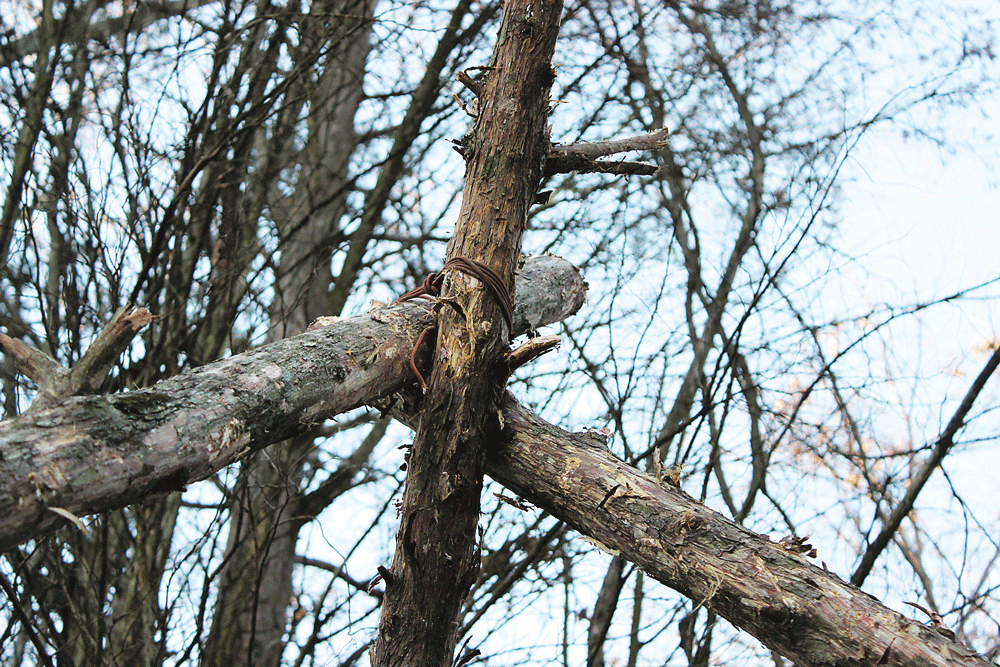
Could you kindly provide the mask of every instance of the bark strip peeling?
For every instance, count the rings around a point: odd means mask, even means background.
[[[107,396],[83,396],[64,399],[0,424],[0,551],[7,550],[66,520],[48,508],[60,508],[78,517],[122,506],[156,492],[176,490],[204,478],[248,453],[305,431],[328,418],[396,392],[415,380],[410,367],[410,352],[419,332],[434,321],[427,304],[410,302],[373,310],[364,315],[343,319],[244,354],[219,361],[161,382],[149,389]],[[555,256],[528,259],[518,279],[519,295],[515,302],[515,335],[568,317],[583,305],[587,285],[574,266]]]

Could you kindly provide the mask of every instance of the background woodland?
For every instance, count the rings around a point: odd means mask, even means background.
[[[600,433],[616,457],[661,477],[750,530],[816,548],[814,561],[921,623],[939,621],[989,660],[1000,654],[1000,512],[995,501],[998,389],[995,376],[971,396],[975,406],[956,423],[952,418],[995,353],[1000,276],[957,272],[959,283],[918,281],[940,267],[903,267],[847,234],[850,191],[860,158],[895,140],[994,159],[987,113],[996,99],[995,24],[971,9],[914,2],[567,1],[554,60],[550,138],[559,145],[670,130],[665,147],[641,156],[660,167],[655,175],[550,174],[542,181],[548,199],[530,210],[523,252],[560,255],[578,267],[589,284],[588,301],[577,314],[542,330],[562,337],[561,350],[519,369],[508,386],[520,402],[562,429]],[[351,315],[396,298],[441,267],[461,201],[464,165],[455,147],[478,112],[458,73],[488,64],[503,8],[499,2],[321,0],[1,1],[0,50],[0,327],[71,369],[119,307],[135,303],[155,315],[94,394],[129,392],[302,332],[319,317]],[[7,664],[80,665],[366,665],[384,588],[369,583],[392,557],[410,430],[370,406],[315,424],[313,430],[251,454],[196,485],[65,525],[2,554],[0,572],[10,604],[0,609],[0,658]],[[460,656],[492,665],[790,665],[707,608],[652,581],[623,558],[609,556],[545,511],[519,505],[514,493],[488,481],[480,521],[481,571],[465,606],[459,631]],[[39,389],[6,353],[0,365],[5,420],[24,413]],[[951,122],[959,115],[982,122],[960,134]]]

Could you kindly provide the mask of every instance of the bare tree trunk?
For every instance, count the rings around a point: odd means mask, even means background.
[[[159,594],[161,582],[168,559],[181,498],[181,493],[173,493],[163,497],[152,498],[131,508],[128,514],[134,521],[134,543],[126,570],[121,573],[121,581],[113,602],[113,620],[106,655],[113,656],[111,664],[133,667],[151,667],[162,664],[167,654],[167,648],[164,640],[166,635],[166,615],[160,604]],[[129,535],[127,527],[114,526],[122,536]]]
[[[642,610],[642,604],[644,599],[643,584],[645,576],[641,570],[636,573],[636,579],[633,591],[633,604],[629,646],[629,655],[627,667],[636,667],[638,663],[638,655],[642,645],[639,638],[639,633],[641,628]]]
[[[616,555],[611,561],[609,565],[591,617],[588,632],[588,652],[587,667],[604,667],[604,644],[619,601],[621,591],[625,581],[624,570],[626,560]]]
[[[301,172],[294,194],[273,206],[281,242],[281,257],[277,269],[276,297],[272,304],[271,329],[273,338],[297,335],[323,313],[332,278],[331,259],[344,210],[349,160],[358,143],[353,120],[363,95],[362,84],[366,60],[371,49],[370,24],[374,4],[365,0],[335,0],[314,5],[300,56],[326,51],[318,84],[309,91],[309,133],[301,161]],[[301,493],[302,464],[313,443],[312,438],[301,435],[265,452],[255,453],[243,461],[232,510],[225,566],[221,574],[211,629],[202,656],[202,665],[253,665],[277,667],[283,653],[289,603],[293,595],[292,578],[299,523],[293,520]],[[327,17],[336,15],[350,17],[332,24]],[[279,146],[291,139],[280,135],[273,140]]]
[[[500,286],[477,269],[475,278],[453,271],[444,278],[445,305],[438,314],[436,351],[427,392],[421,401],[419,423],[411,452],[392,569],[381,571],[386,584],[378,636],[370,656],[374,667],[449,667],[452,663],[461,608],[478,574],[480,556],[477,537],[485,441],[497,433],[499,401],[508,376],[504,357],[512,331],[499,291],[511,290],[529,209],[535,200],[547,152],[548,93],[554,76],[551,66],[563,3],[532,0],[510,0],[506,5],[491,65],[481,80],[470,86],[479,98],[479,113],[473,130],[461,146],[467,165],[462,208],[448,252],[449,261],[460,259],[487,267],[499,277]]]

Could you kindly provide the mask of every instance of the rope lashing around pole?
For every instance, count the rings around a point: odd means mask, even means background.
[[[425,278],[421,285],[400,296],[395,303],[423,296],[431,297],[439,296],[446,271],[453,269],[461,271],[475,277],[485,285],[501,308],[501,312],[511,332],[513,328],[513,308],[511,296],[500,276],[489,267],[478,261],[459,256],[449,259],[438,272],[432,273]],[[416,354],[426,335],[435,329],[435,324],[424,329],[418,337],[411,353],[410,364],[424,392],[427,388],[426,382],[416,365]]]

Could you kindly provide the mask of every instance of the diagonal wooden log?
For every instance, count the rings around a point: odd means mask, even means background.
[[[117,506],[194,480],[191,472],[209,470],[234,456],[233,446],[258,448],[309,427],[313,421],[413,384],[407,348],[430,319],[425,307],[408,302],[354,318],[164,381],[152,389],[118,396],[70,398],[55,407],[0,424],[0,549],[7,549],[63,519],[44,509],[46,501],[57,501],[81,514]],[[505,428],[499,441],[489,445],[486,470],[493,478],[611,550],[622,554],[660,582],[710,608],[779,653],[803,666],[993,666],[944,632],[909,619],[835,576],[694,501],[678,488],[660,482],[612,456],[598,433],[569,433],[536,417],[508,395],[503,406]],[[549,289],[539,280],[542,292],[582,302],[583,283],[571,268]],[[30,473],[10,476],[12,462],[36,463],[34,484],[63,477],[59,489],[24,486]],[[574,309],[553,299],[535,325],[564,318]],[[223,448],[225,425],[232,419],[243,419],[247,435]],[[528,293],[521,281],[516,310],[522,313]],[[90,487],[107,489],[110,495],[96,499]]]
[[[611,455],[602,437],[594,433],[572,434],[546,422],[521,406],[508,392],[504,405],[505,441],[492,448],[485,468],[488,474],[508,488],[562,520],[612,553],[622,555],[655,579],[723,617],[776,652],[802,666],[878,667],[979,666],[993,665],[956,640],[948,630],[923,625],[882,605],[878,600],[763,535],[751,532],[694,500],[679,488],[663,483]]]
[[[248,453],[305,431],[331,417],[364,404],[389,397],[414,379],[409,361],[418,333],[434,321],[428,305],[410,301],[346,319],[329,318],[331,323],[248,353],[215,362],[162,382],[149,389],[113,395],[69,397],[0,424],[0,551],[6,550],[66,520],[59,511],[81,516],[125,505],[154,493],[176,490],[208,476]],[[529,259],[519,273],[515,315],[515,335],[564,319],[578,310],[585,298],[586,284],[576,269],[566,261],[551,255]]]

